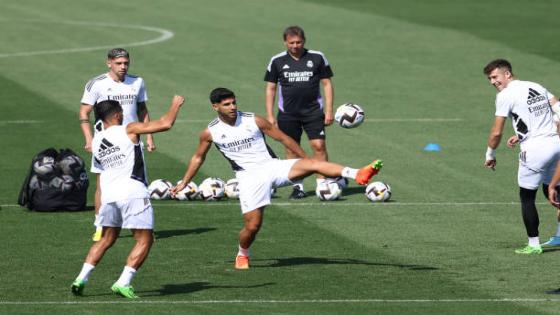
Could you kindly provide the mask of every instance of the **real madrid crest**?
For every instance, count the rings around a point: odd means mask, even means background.
[[[307,63],[307,67],[310,68],[312,68],[313,67],[313,63],[310,59]]]

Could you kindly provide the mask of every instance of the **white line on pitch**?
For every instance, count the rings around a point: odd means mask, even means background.
[[[364,120],[364,123],[370,123],[391,122],[456,122],[463,121],[463,119],[457,118],[381,118],[377,119],[368,119]],[[209,119],[179,119],[175,122],[184,123],[208,123],[213,119],[211,118]]]
[[[268,206],[289,207],[315,206],[334,207],[359,206],[378,207],[419,206],[455,206],[459,207],[464,206],[505,206],[518,205],[520,202],[437,202],[386,202],[382,203],[362,202],[353,202],[335,201],[333,202],[319,202],[315,203],[289,202],[274,202]],[[197,201],[166,201],[153,203],[155,207],[220,207],[235,206],[239,204],[236,202],[223,201],[211,202],[203,202],[199,200]],[[0,207],[21,207],[20,205],[14,204],[2,204]],[[537,205],[547,205],[547,202],[538,202]]]
[[[42,123],[45,121],[33,120],[7,120],[3,121],[0,121],[0,125],[9,124],[33,124]]]
[[[136,42],[116,44],[100,46],[96,46],[77,48],[71,48],[52,50],[47,50],[11,53],[0,54],[0,58],[13,57],[19,57],[39,55],[71,53],[92,51],[112,48],[117,47],[129,47],[149,45],[168,40],[175,35],[172,31],[160,28],[138,25],[103,23],[90,22],[72,21],[55,21],[33,20],[27,20],[32,22],[65,24],[72,25],[79,25],[99,27],[105,27],[118,29],[123,28],[136,29],[159,33],[161,35],[156,38],[148,40]]]
[[[303,300],[198,300],[178,300],[174,301],[164,300],[116,301],[0,301],[0,305],[77,305],[108,304],[326,304],[333,303],[337,304],[354,303],[404,303],[408,304],[417,303],[527,303],[560,302],[560,299],[516,298],[504,298],[502,299],[327,299],[321,300],[317,299]]]

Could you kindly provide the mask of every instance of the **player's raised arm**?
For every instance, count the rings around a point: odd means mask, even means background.
[[[279,129],[275,126],[262,117],[255,115],[255,122],[262,132],[274,139],[280,142],[288,149],[295,153],[298,157],[302,158],[306,158],[308,157],[304,150],[294,140]]]
[[[183,190],[185,187],[192,179],[197,173],[200,168],[203,164],[205,160],[206,155],[210,148],[213,141],[212,140],[211,134],[208,128],[206,128],[200,133],[199,140],[199,144],[195,152],[192,156],[186,170],[185,174],[182,179],[181,183],[174,187],[170,191],[173,198],[177,192]]]
[[[184,97],[175,95],[172,100],[169,110],[159,119],[147,122],[137,122],[131,123],[127,125],[126,130],[129,135],[132,134],[138,135],[139,134],[144,134],[155,133],[165,131],[171,129],[175,121],[180,108],[184,102]]]

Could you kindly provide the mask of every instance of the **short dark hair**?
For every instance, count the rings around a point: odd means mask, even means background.
[[[508,61],[504,59],[497,59],[495,60],[494,60],[489,63],[484,67],[483,72],[485,75],[489,75],[494,69],[499,68],[505,69],[511,73],[513,75],[511,63]]]
[[[95,112],[97,119],[104,121],[112,115],[112,114],[123,111],[121,106],[119,102],[114,100],[105,100],[98,103],[94,106]]]
[[[297,26],[290,26],[286,28],[283,33],[283,39],[286,40],[288,36],[298,36],[302,38],[305,42],[305,35],[304,31],[301,27]]]
[[[217,104],[221,102],[222,100],[230,98],[235,98],[235,96],[234,92],[226,88],[218,87],[211,91],[210,96],[210,102],[213,104]]]
[[[129,55],[128,51],[122,48],[115,48],[110,50],[109,49],[107,56],[108,59],[114,59],[122,57],[125,57],[129,59]]]

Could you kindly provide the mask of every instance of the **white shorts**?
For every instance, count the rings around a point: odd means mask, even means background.
[[[96,225],[100,225],[106,227],[119,227],[127,229],[148,229],[153,230],[154,226],[154,212],[149,198],[136,198],[102,204],[96,221]]]
[[[290,171],[292,167],[299,159],[294,159],[284,160],[274,159],[259,167],[248,170],[240,171],[236,172],[236,177],[239,183],[238,187],[239,191],[239,196],[242,213],[246,213],[267,205],[271,203],[271,189],[292,184],[292,182],[288,177]]]
[[[519,187],[534,190],[538,189],[541,184],[549,184],[555,171],[557,164],[560,159],[560,138],[556,136],[557,137],[548,137],[541,140],[535,140],[530,143],[524,145],[519,155],[518,182]]]

